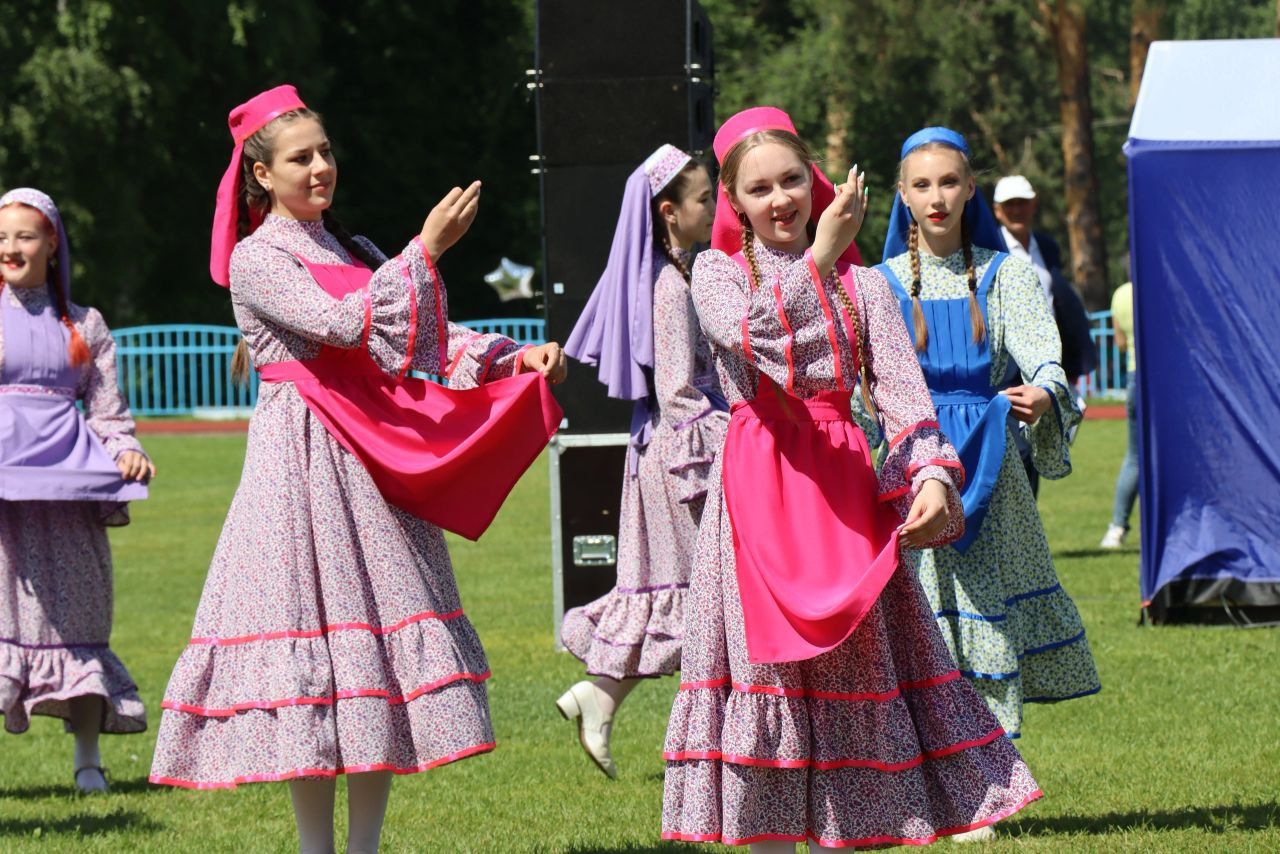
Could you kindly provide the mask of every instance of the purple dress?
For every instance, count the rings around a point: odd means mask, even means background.
[[[105,526],[128,524],[126,501],[146,497],[145,485],[123,483],[113,461],[123,452],[142,450],[134,435],[134,424],[117,384],[114,341],[98,310],[71,305],[70,316],[90,350],[91,360],[85,366],[71,366],[67,351],[68,335],[45,288],[19,289],[5,286],[0,292],[0,503],[0,711],[10,732],[25,732],[34,713],[69,719],[69,699],[95,695],[105,699],[102,732],[135,733],[146,729],[145,711],[131,676],[109,646],[113,612],[113,570]]]
[[[674,265],[657,255],[653,266],[661,269],[654,285],[654,383],[658,407],[648,444],[629,455],[621,503],[616,587],[603,597],[565,614],[561,636],[567,648],[587,665],[588,674],[622,678],[667,675],[679,670],[685,617],[684,604],[711,467],[724,442],[728,420],[727,413],[714,407],[709,397],[721,397],[708,342],[699,327],[688,284]]]
[[[190,788],[232,788],[241,783],[385,770],[409,774],[493,749],[494,739],[484,683],[491,674],[480,642],[462,607],[441,529],[386,503],[362,465],[316,420],[291,382],[263,385],[249,431],[244,469],[209,570],[191,637],[168,684],[150,780]],[[350,264],[351,258],[321,224],[268,216],[260,228],[238,244],[231,258],[231,293],[238,322],[257,365],[315,357],[321,346],[364,347],[384,370],[396,374],[403,368],[436,372],[446,363],[456,388],[509,376],[518,369],[521,347],[503,336],[481,335],[445,322],[444,290],[416,241],[376,268],[367,290],[336,299],[324,292],[295,256],[320,264]]]
[[[745,844],[761,840],[816,840],[829,847],[924,843],[1001,819],[1040,795],[1036,782],[982,700],[957,670],[912,567],[903,561],[854,633],[834,649],[806,661],[753,665],[748,661],[732,531],[721,483],[722,455],[712,473],[691,582],[681,684],[667,730],[663,838]],[[763,286],[752,292],[741,267],[722,252],[710,250],[698,258],[691,289],[701,325],[712,341],[723,386],[731,403],[754,398],[757,379],[741,343],[747,328],[756,366],[782,387],[793,377],[795,396],[806,398],[837,389],[836,375],[854,376],[853,348],[828,307],[839,305],[834,276],[819,283],[809,258],[772,250],[755,243]],[[951,539],[963,514],[952,474],[956,453],[939,431],[934,410],[897,305],[882,275],[855,267],[857,305],[865,333],[876,405],[890,443],[879,474],[879,498],[904,516],[925,478],[947,483],[952,524],[938,541]],[[777,464],[766,459],[727,464]]]

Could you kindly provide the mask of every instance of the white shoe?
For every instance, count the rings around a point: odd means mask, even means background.
[[[73,779],[78,793],[89,795],[104,794],[109,791],[109,785],[105,775],[107,770],[99,766],[90,765],[79,768],[74,772]]]
[[[1100,543],[1100,548],[1115,549],[1122,547],[1127,533],[1127,529],[1111,523]]]
[[[958,843],[985,842],[994,840],[996,835],[994,829],[991,825],[988,825],[969,831],[957,834],[951,836],[951,840]]]
[[[585,752],[609,778],[616,779],[617,773],[610,749],[612,715],[606,715],[600,707],[597,688],[590,681],[583,681],[575,684],[555,702],[562,716],[569,720],[577,719],[580,742]]]

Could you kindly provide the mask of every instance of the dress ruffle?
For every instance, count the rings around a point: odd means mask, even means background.
[[[911,566],[905,564],[891,577],[876,604],[845,643],[811,660],[752,666],[746,656],[730,529],[716,490],[702,523],[696,589],[691,590],[683,678],[667,730],[663,835],[665,839],[743,844],[764,840],[817,841],[829,847],[873,847],[894,844],[922,844],[999,821],[1041,796],[1035,781],[998,722],[950,658]]]
[[[687,582],[658,589],[632,591],[620,587],[585,606],[566,612],[562,626],[562,640],[570,652],[585,663],[589,675],[602,675],[616,679],[670,675],[679,670],[684,632],[684,604]]]
[[[695,420],[678,428],[672,428],[663,423],[656,430],[652,442],[657,444],[668,474],[674,484],[669,488],[682,505],[706,497],[713,464],[724,445],[728,424],[727,413],[713,410]]]
[[[492,748],[494,742],[483,683],[490,675],[487,660],[472,626],[460,613],[406,620],[388,630],[341,624],[322,630],[283,631],[248,637],[194,638],[178,660],[163,703],[167,738],[158,743],[152,781],[193,788],[225,788],[248,782],[331,776],[355,771],[382,770],[411,773]]]
[[[5,716],[5,729],[13,734],[27,731],[31,715],[45,715],[70,720],[69,700],[84,696],[98,696],[104,699],[104,714],[101,731],[114,734],[138,733],[146,729],[146,713],[135,684],[121,661],[105,646],[71,646],[51,648],[28,648],[0,641],[0,712]]]

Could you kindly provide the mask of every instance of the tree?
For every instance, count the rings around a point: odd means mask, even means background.
[[[1131,86],[1131,91],[1129,104],[1131,110],[1136,102],[1149,48],[1151,42],[1157,40],[1164,11],[1165,3],[1161,0],[1133,0],[1129,67]]]
[[[1106,267],[1106,255],[1094,160],[1089,72],[1086,36],[1087,22],[1085,10],[1077,0],[1057,0],[1053,5],[1041,0],[1039,6],[1046,28],[1052,35],[1057,63],[1062,131],[1062,147],[1065,171],[1068,234],[1071,251],[1072,279],[1089,309],[1100,310],[1107,306],[1109,294]]]

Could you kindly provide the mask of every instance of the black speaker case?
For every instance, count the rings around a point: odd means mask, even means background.
[[[553,619],[555,648],[562,652],[561,628],[565,611],[585,604],[608,593],[616,584],[616,559],[608,565],[580,566],[574,562],[574,537],[583,536],[618,536],[620,507],[628,444],[631,437],[626,433],[572,435],[561,433],[552,439],[549,447],[550,483],[550,516],[552,551]]]

